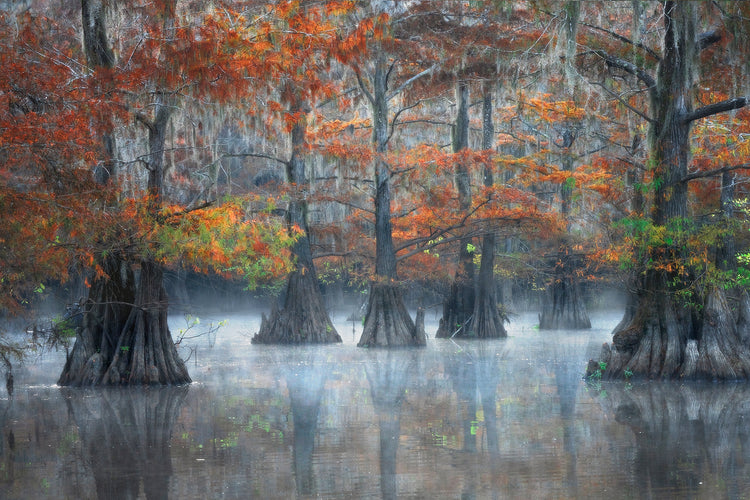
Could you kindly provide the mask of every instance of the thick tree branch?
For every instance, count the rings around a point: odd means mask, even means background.
[[[738,97],[715,103],[704,106],[682,116],[683,123],[687,123],[716,114],[742,108],[748,104],[748,97]]]
[[[703,50],[716,43],[720,41],[722,37],[720,33],[715,30],[714,30],[700,34],[697,41],[699,50]]]

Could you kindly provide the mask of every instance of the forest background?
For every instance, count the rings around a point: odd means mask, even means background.
[[[682,2],[304,1],[267,3],[254,1],[31,0],[3,3],[0,18],[0,306],[4,319],[31,312],[51,290],[64,290],[68,302],[80,301],[76,320],[51,329],[49,342],[74,342],[60,384],[182,383],[191,381],[168,329],[165,280],[172,280],[173,301],[188,295],[185,278],[205,275],[206,284],[220,279],[280,295],[254,340],[269,343],[339,342],[320,288],[366,292],[361,346],[424,345],[423,308],[435,297],[443,305],[438,337],[502,338],[510,312],[525,300],[539,300],[541,329],[588,328],[586,291],[604,284],[622,290],[627,299],[624,318],[592,370],[611,377],[690,377],[732,379],[750,377],[750,302],[747,291],[748,46],[750,6],[743,2]],[[8,369],[23,349],[3,330],[2,358]],[[421,298],[415,322],[404,305],[404,291]]]

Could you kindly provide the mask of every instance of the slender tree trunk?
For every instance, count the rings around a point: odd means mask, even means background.
[[[472,320],[475,304],[475,288],[474,255],[471,237],[462,237],[459,243],[458,267],[449,294],[443,305],[443,316],[440,322],[436,337],[441,338],[447,338],[455,336],[475,336],[472,325]],[[469,89],[467,82],[459,80],[456,87],[457,105],[457,112],[456,121],[452,129],[452,147],[453,153],[460,153],[468,148],[469,117],[468,112]],[[470,210],[472,202],[470,175],[464,159],[459,159],[456,163],[455,180],[461,212],[466,213]]]
[[[483,237],[482,241],[480,266],[474,308],[472,315],[472,330],[478,338],[487,338],[506,337],[507,333],[503,324],[505,319],[498,307],[497,290],[494,273],[496,239],[493,231],[489,230]],[[494,128],[492,120],[492,97],[490,83],[485,81],[483,100],[483,126],[482,147],[486,152],[494,145]],[[491,166],[485,166],[483,174],[483,182],[486,187],[491,187],[494,183],[493,172]]]
[[[376,247],[375,280],[371,286],[367,311],[361,337],[358,346],[365,347],[372,347],[376,346],[389,347],[411,345],[422,345],[426,343],[424,330],[419,328],[420,320],[415,324],[405,307],[401,292],[397,285],[396,258],[392,237],[391,212],[390,173],[385,157],[388,138],[387,65],[385,54],[381,52],[377,57],[375,72],[373,76],[373,91],[370,95],[373,119],[373,141],[376,153],[375,168],[375,231]]]
[[[327,312],[317,278],[311,250],[307,220],[307,203],[302,194],[309,184],[305,174],[304,148],[305,144],[305,123],[297,122],[291,130],[292,154],[287,166],[287,180],[300,194],[291,201],[287,213],[287,224],[290,229],[296,226],[304,231],[292,248],[292,252],[296,259],[296,268],[288,278],[284,302],[280,309],[276,307],[272,310],[270,318],[262,317],[260,330],[253,338],[252,343],[320,343],[341,342],[341,338],[334,327]],[[293,114],[302,111],[302,107],[298,101],[289,111]]]
[[[563,237],[557,257],[555,261],[552,280],[547,285],[543,295],[539,327],[544,330],[571,329],[586,329],[592,327],[582,293],[580,279],[577,272],[582,264],[574,257],[569,238],[571,223],[571,208],[573,188],[574,177],[569,177],[569,181],[564,182],[561,188],[561,215],[566,224],[566,233]],[[574,166],[570,150],[575,140],[575,134],[570,128],[563,133],[563,143],[562,164],[565,171],[572,173]]]

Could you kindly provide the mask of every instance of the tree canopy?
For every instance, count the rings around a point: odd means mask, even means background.
[[[317,295],[320,280],[370,290],[362,345],[423,344],[424,336],[402,303],[405,283],[424,287],[444,297],[445,336],[502,333],[498,302],[513,302],[507,292],[496,297],[496,284],[506,281],[549,290],[559,318],[542,323],[563,328],[570,301],[581,301],[581,284],[604,280],[629,290],[631,301],[623,323],[615,333],[609,373],[669,377],[697,373],[683,368],[694,356],[707,378],[747,378],[750,360],[719,369],[731,346],[745,345],[743,297],[747,271],[748,76],[750,9],[744,2],[628,2],[280,1],[85,0],[55,3],[31,0],[0,13],[0,307],[3,315],[23,312],[45,286],[74,279],[95,288],[134,271],[130,300],[145,269],[182,269],[244,280],[249,288],[285,280]],[[735,336],[721,348],[703,352],[710,308]],[[319,301],[313,327],[294,324],[293,330],[331,328]],[[286,309],[292,310],[296,292],[288,288]],[[456,297],[472,297],[455,313]],[[275,315],[268,325],[288,324]],[[659,306],[647,297],[665,296]],[[656,315],[658,327],[643,319]]]

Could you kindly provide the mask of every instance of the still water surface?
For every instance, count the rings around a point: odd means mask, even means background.
[[[223,316],[229,322],[213,337],[204,336],[182,342],[183,355],[196,348],[188,363],[194,383],[187,387],[136,389],[63,389],[54,384],[64,361],[64,353],[48,353],[21,368],[16,377],[16,391],[12,399],[0,392],[0,498],[108,499],[319,498],[750,498],[750,389],[744,384],[617,383],[587,384],[581,378],[587,359],[594,357],[619,319],[619,313],[593,315],[590,331],[539,332],[534,315],[520,316],[509,327],[509,339],[490,341],[456,341],[429,339],[426,349],[372,350],[357,348],[359,325],[334,317],[344,345],[305,347],[255,346],[249,340],[260,324],[257,316]],[[173,333],[185,325],[181,317],[172,319]]]

